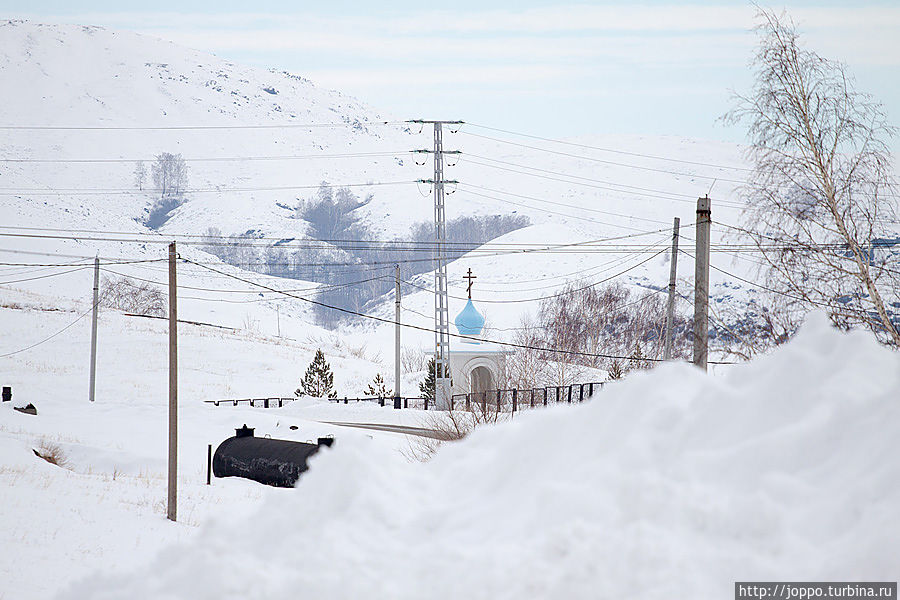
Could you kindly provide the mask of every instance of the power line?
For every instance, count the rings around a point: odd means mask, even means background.
[[[679,196],[686,199],[693,199],[692,195],[675,193],[664,190],[660,190],[624,184],[602,179],[591,178],[564,172],[541,168],[514,162],[502,160],[470,153],[464,153],[467,160],[469,157],[498,163],[517,168],[531,170],[549,174],[603,184],[633,189],[640,191],[673,196]]]
[[[742,180],[729,179],[716,176],[712,176],[681,172],[613,161],[549,149],[478,134],[462,131],[463,134],[502,143],[548,153],[565,156],[587,161],[624,167],[679,176],[690,177],[698,177],[703,179],[744,184],[749,182]]]
[[[322,302],[285,293],[273,288],[201,265],[183,257],[181,260],[188,263],[196,264],[201,267],[221,274],[277,293],[281,293],[309,303],[340,312],[392,325],[397,325],[394,320],[367,314],[361,312],[330,305]],[[473,336],[449,333],[450,337],[479,341],[485,341],[499,345],[518,348],[535,350],[550,353],[624,360],[628,360],[630,357],[619,356],[599,353],[592,353],[570,350],[562,350],[495,340],[484,339]],[[434,329],[401,322],[400,325],[404,327],[434,334]],[[644,360],[652,362],[662,362],[662,359],[648,358]],[[730,362],[709,361],[715,364],[735,364]]]
[[[663,221],[630,215],[625,214],[569,204],[510,192],[503,191],[476,185],[463,183],[462,186],[475,188],[493,193],[498,193],[543,203],[553,205],[584,211],[645,221],[656,223],[664,223]],[[624,226],[598,222],[600,223],[618,227],[624,227]]]
[[[225,187],[217,188],[204,188],[188,189],[180,191],[181,194],[216,193],[237,193],[261,191],[283,191],[307,189],[318,189],[322,187],[335,188],[343,188],[383,186],[416,184],[416,181],[390,181],[386,182],[376,182],[354,183],[303,185],[260,187],[230,188]],[[148,192],[126,188],[56,188],[52,189],[42,188],[0,188],[0,196],[39,196],[76,195],[140,195]]]
[[[180,158],[185,162],[242,162],[265,161],[295,160],[343,158],[379,157],[400,156],[407,155],[410,151],[403,150],[394,152],[385,151],[375,152],[321,154],[266,156],[212,157]],[[143,162],[152,163],[156,161],[156,157],[144,158],[105,158],[71,159],[58,158],[54,159],[32,158],[0,158],[0,162],[19,164],[100,164],[133,163]]]
[[[774,293],[802,302],[804,302],[833,310],[838,309],[833,305],[798,296],[746,279],[715,266],[710,263],[711,268],[729,277],[770,292]],[[863,309],[848,307],[840,307],[839,310],[865,314],[867,315],[871,312]],[[693,255],[679,247],[679,251],[694,259]]]
[[[722,165],[681,159],[677,159],[663,156],[640,153],[596,146],[549,138],[518,132],[477,124],[469,122],[468,125],[479,128],[534,139],[575,147],[651,159],[722,169],[741,171],[753,171],[750,168],[727,165]]]
[[[39,280],[59,276],[70,274],[90,267],[90,265],[86,265],[61,272],[44,275],[0,282],[0,285],[7,285],[17,283]]]
[[[533,302],[543,301],[576,293],[614,279],[643,265],[667,251],[669,249],[663,249],[640,262],[628,268],[613,275],[603,279],[578,288],[564,290],[564,291],[553,295],[530,298],[502,300],[484,299],[478,301],[482,303],[492,303],[503,304]],[[407,284],[422,290],[433,293],[434,289],[429,289],[411,282],[405,281]],[[462,300],[468,299],[460,296],[454,296],[450,295],[451,298]]]
[[[0,130],[53,131],[206,131],[210,130],[283,129],[334,128],[369,126],[406,125],[405,121],[376,121],[362,122],[356,121],[352,122],[330,123],[326,122],[247,125],[194,125],[172,126],[120,126],[108,125],[86,126],[59,126],[37,125],[0,125]]]
[[[327,244],[331,246],[342,244],[377,244],[378,248],[395,246],[415,250],[430,250],[437,244],[434,240],[396,240],[319,238],[286,238],[282,236],[259,236],[249,237],[215,234],[161,234],[157,232],[127,231],[45,227],[0,225],[0,230],[51,232],[78,234],[82,233],[124,236],[145,236],[150,239],[139,239],[140,243],[150,242],[167,244],[174,240],[182,244],[192,244],[215,245],[218,240],[226,241],[228,245],[239,245],[243,247],[249,244],[265,247],[271,246],[293,248],[287,244]],[[630,238],[659,232],[663,230],[640,231],[641,233],[601,238],[579,242],[553,245],[534,243],[508,242],[460,242],[446,241],[446,245],[464,250],[484,247],[518,249],[538,249],[548,247],[560,247],[579,246]],[[258,245],[254,242],[275,241],[275,244]],[[92,239],[85,236],[73,236],[66,239]],[[130,238],[122,241],[136,241]]]
[[[86,316],[92,312],[94,308],[94,304],[92,302],[91,308],[79,316],[73,321],[58,331],[44,339],[36,343],[21,349],[15,351],[0,355],[0,358],[5,358],[31,349],[47,342],[56,337],[73,326]]]
[[[646,199],[655,199],[691,203],[695,202],[696,198],[688,195],[641,187],[572,175],[533,167],[484,157],[484,159],[504,164],[520,166],[525,169],[529,169],[547,173],[551,173],[575,179],[580,179],[585,181],[573,181],[501,166],[477,161],[468,161],[473,164],[547,180],[609,191],[618,193],[636,195]],[[743,205],[726,201],[719,201],[719,203],[732,208],[743,209]],[[617,186],[633,189],[620,189],[608,186]]]

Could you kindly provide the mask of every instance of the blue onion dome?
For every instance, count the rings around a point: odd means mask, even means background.
[[[483,327],[485,323],[485,319],[474,306],[470,298],[463,309],[456,317],[454,322],[456,327],[461,335],[477,336],[481,334]]]

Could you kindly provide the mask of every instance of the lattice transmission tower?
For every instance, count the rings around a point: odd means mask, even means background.
[[[461,125],[463,121],[419,120],[412,120],[411,123],[432,124],[434,129],[434,141],[433,150],[423,149],[413,151],[424,154],[433,154],[434,164],[434,172],[433,179],[424,179],[419,182],[432,184],[434,197],[435,247],[434,255],[435,273],[435,309],[434,318],[435,340],[435,404],[438,409],[446,410],[450,408],[451,388],[449,352],[450,348],[449,315],[446,258],[446,239],[445,184],[457,184],[456,180],[444,180],[444,168],[443,155],[448,154],[460,154],[459,150],[447,151],[443,150],[443,134],[442,125]]]

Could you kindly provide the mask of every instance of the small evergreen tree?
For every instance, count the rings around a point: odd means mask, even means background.
[[[435,395],[435,359],[431,358],[428,363],[428,372],[426,377],[419,385],[420,392],[422,393],[423,397],[429,400],[433,400]]]
[[[645,358],[640,343],[635,343],[635,349],[630,357],[630,370],[641,370],[650,368],[650,363]]]
[[[382,374],[378,373],[368,387],[365,393],[369,396],[374,396],[380,398],[387,398],[393,396],[393,390],[387,390]]]
[[[436,385],[435,381],[436,377],[436,367],[435,358],[432,357],[428,363],[428,373],[425,379],[419,385],[420,392],[422,393],[423,397],[433,401],[435,397],[435,389]],[[449,367],[447,369],[447,376],[450,376]]]
[[[324,353],[318,348],[313,360],[308,367],[301,381],[301,387],[295,390],[295,395],[302,396],[336,398],[337,393],[333,388],[333,375],[331,371],[329,363],[325,360]]]
[[[625,373],[620,363],[616,358],[612,362],[608,371],[608,379],[612,381],[619,380],[623,378]]]

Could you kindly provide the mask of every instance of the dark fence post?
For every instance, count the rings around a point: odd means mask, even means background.
[[[579,398],[579,402],[583,402],[584,398],[584,384],[580,384]]]
[[[264,408],[269,408],[269,399],[264,399]]]
[[[543,404],[545,406],[547,406],[549,393],[549,389],[545,387],[544,389]]]
[[[404,398],[403,401],[403,406],[404,408],[408,408],[408,398]]]
[[[530,407],[533,408],[534,406],[534,399],[535,391],[534,387],[531,391],[530,403]]]
[[[593,389],[594,383],[592,382],[590,383],[589,384],[589,396],[592,396],[593,394]]]
[[[454,408],[455,401],[453,396],[451,396],[450,403],[450,409],[451,411],[455,409]]]
[[[382,408],[385,404],[385,402],[383,397],[379,397],[379,404]]]
[[[344,402],[346,404],[348,404],[348,397],[345,397]]]
[[[212,455],[212,445],[208,443],[207,472],[207,485],[211,485],[211,477]]]
[[[280,409],[283,405],[283,401],[280,397],[278,400],[278,405]]]
[[[572,385],[570,385],[569,387],[568,385],[567,402],[571,404],[572,400]]]
[[[426,396],[424,399],[424,410],[428,411],[428,399]]]
[[[466,402],[465,406],[467,411],[470,410],[470,395],[468,392],[466,395]]]
[[[497,392],[497,411],[500,412],[501,408],[501,397],[502,391],[498,389]]]
[[[559,403],[560,401],[560,386],[556,386],[556,403]]]
[[[516,412],[517,408],[517,389],[513,389],[512,398],[512,413]]]

